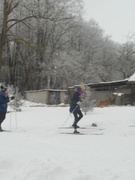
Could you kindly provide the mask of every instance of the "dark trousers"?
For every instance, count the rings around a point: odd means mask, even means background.
[[[0,127],[1,129],[1,125],[4,120],[6,116],[6,112],[0,112]]]
[[[73,112],[74,117],[74,121],[73,126],[75,130],[77,128],[77,124],[79,121],[83,116],[83,115],[80,109],[78,110]]]

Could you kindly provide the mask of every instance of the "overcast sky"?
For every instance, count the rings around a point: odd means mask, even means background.
[[[84,16],[88,19],[93,18],[105,32],[105,35],[111,35],[111,39],[114,41],[122,43],[127,41],[128,38],[127,37],[132,35],[135,33],[135,0],[84,0],[86,12],[87,14]],[[133,36],[135,41],[135,34],[134,36]]]

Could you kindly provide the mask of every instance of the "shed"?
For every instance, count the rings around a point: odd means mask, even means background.
[[[64,103],[67,103],[68,99],[67,90],[55,89],[44,89],[40,90],[35,90],[25,91],[25,99],[32,102],[45,104],[52,105]]]
[[[131,81],[130,79],[131,78],[127,79],[115,81],[106,82],[92,83],[86,84],[91,88],[92,96],[93,98],[97,100],[97,102],[101,100],[107,99],[108,100],[110,104],[121,105],[126,105],[130,104],[131,105],[135,105],[135,81]]]

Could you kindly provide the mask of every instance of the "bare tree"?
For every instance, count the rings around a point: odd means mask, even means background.
[[[121,74],[121,78],[125,78],[123,79],[127,78],[132,75],[135,71],[135,44],[132,42],[127,42],[125,43],[118,48],[116,49],[117,55],[117,61],[115,62],[116,64],[116,71],[117,71]]]

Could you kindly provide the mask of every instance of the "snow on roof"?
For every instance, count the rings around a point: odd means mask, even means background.
[[[43,89],[39,90],[34,90],[24,91],[27,92],[31,93],[36,92],[40,92],[45,91],[58,92],[67,92],[67,90],[65,89]]]
[[[111,81],[106,82],[92,83],[87,84],[85,85],[90,86],[103,85],[111,85],[118,84],[125,83],[129,80],[127,79],[122,79],[124,80]]]
[[[131,82],[131,81],[135,81],[135,72],[129,79],[128,81]]]
[[[105,86],[112,85],[123,84],[127,83],[129,79],[128,78],[126,79],[113,81],[101,82],[90,83],[86,84],[84,85],[86,86],[94,87],[101,86]],[[76,87],[78,85],[73,85],[75,86],[70,86],[69,89],[72,89]]]

